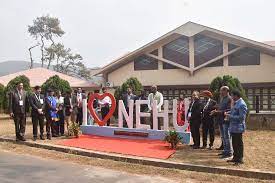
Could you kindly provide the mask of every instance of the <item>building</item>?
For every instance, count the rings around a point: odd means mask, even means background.
[[[112,62],[101,69],[97,74],[102,74],[106,82],[116,87],[121,85],[128,77],[137,77],[146,88],[156,83],[166,99],[178,98],[180,94],[190,95],[193,90],[198,90],[207,89],[211,81],[217,76],[230,75],[239,78],[243,85],[248,96],[252,109],[255,109],[255,96],[260,95],[260,110],[275,110],[275,47],[271,45],[255,41],[228,33],[198,24],[192,22],[188,22],[183,25],[138,49]]]
[[[18,72],[4,76],[0,77],[0,83],[5,86],[9,83],[9,81],[20,75],[24,75],[30,79],[30,86],[33,87],[38,86],[36,85],[41,86],[46,80],[55,75],[58,75],[60,78],[69,82],[71,87],[75,89],[80,87],[87,91],[92,90],[99,89],[100,87],[92,82],[77,78],[67,75],[40,67],[41,68],[35,68]]]

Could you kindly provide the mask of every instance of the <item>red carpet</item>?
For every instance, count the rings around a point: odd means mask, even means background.
[[[159,140],[145,140],[127,139],[108,137],[96,136],[86,135],[82,135],[78,138],[75,138],[61,141],[58,144],[66,146],[75,147],[91,150],[106,152],[117,153],[129,155],[162,159],[166,159],[170,157],[176,151],[169,148],[169,144]]]

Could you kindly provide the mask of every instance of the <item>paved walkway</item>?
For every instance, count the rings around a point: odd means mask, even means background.
[[[37,157],[15,154],[10,152],[6,152],[0,151],[0,177],[1,183],[47,183],[51,182],[58,183],[84,183],[88,182],[99,183],[165,183],[174,182],[167,179],[160,177],[154,177],[135,175],[102,168],[80,165],[61,161],[44,159]]]

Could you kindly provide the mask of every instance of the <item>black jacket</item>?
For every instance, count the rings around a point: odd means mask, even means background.
[[[201,120],[202,104],[200,101],[201,100],[195,100],[193,105],[192,107],[192,102],[190,103],[189,108],[187,114],[190,112],[192,113],[191,115],[190,122],[199,122],[200,124]]]
[[[208,105],[209,106],[205,106],[207,105],[207,101],[203,107],[202,112],[202,119],[204,120],[213,119],[213,116],[210,116],[211,110],[212,112],[215,108],[216,110],[216,103],[217,105],[216,101],[215,101],[211,99],[210,100],[210,101]]]
[[[31,114],[32,116],[39,115],[38,110],[39,109],[45,110],[44,109],[45,100],[44,102],[44,96],[40,94],[38,95],[37,96],[34,92],[29,98],[29,101],[32,109]],[[43,99],[43,103],[42,105],[39,99],[39,98],[42,99]]]
[[[74,109],[73,108],[72,99],[73,98],[66,96],[64,99],[65,114],[66,116],[70,116],[71,114],[70,110]]]
[[[18,90],[14,90],[14,91],[10,93],[9,98],[9,109],[10,113],[19,114],[24,114],[28,111],[29,105],[28,97],[27,92],[23,90],[21,97],[22,102],[23,100],[23,104],[21,107],[19,104],[20,98],[20,94],[19,96]]]

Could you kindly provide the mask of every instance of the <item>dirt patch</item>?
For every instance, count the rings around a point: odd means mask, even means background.
[[[22,145],[9,143],[5,142],[0,142],[0,150],[11,151],[16,153],[29,155],[36,156],[43,158],[59,160],[74,163],[93,166],[101,167],[124,172],[135,174],[153,176],[159,176],[171,179],[180,182],[213,182],[220,183],[218,182],[235,183],[253,183],[259,182],[266,183],[272,181],[265,181],[254,179],[243,178],[231,176],[212,174],[202,173],[180,170],[160,168],[149,166],[132,164],[123,162],[118,162],[110,160],[106,160],[95,158],[87,157],[59,152],[48,150],[35,148]]]
[[[244,156],[245,164],[236,168],[245,169],[262,170],[275,172],[275,159],[274,161],[275,153],[275,131],[252,131],[248,130],[244,135]],[[227,160],[219,159],[218,155],[219,151],[213,150],[201,150],[203,149],[194,150],[186,145],[181,145],[177,151],[169,160],[179,162],[185,163],[189,163],[201,165],[229,167],[233,167],[233,165],[226,162]],[[5,136],[14,138],[14,125],[13,120],[0,120],[0,136]],[[27,121],[26,133],[26,137],[29,141],[32,139],[32,125],[29,117]],[[49,140],[41,141],[37,141],[41,143],[56,144],[59,140],[64,140],[68,137],[60,137],[58,138],[53,138],[50,142]],[[220,139],[217,135],[213,146],[218,147],[220,144]]]

